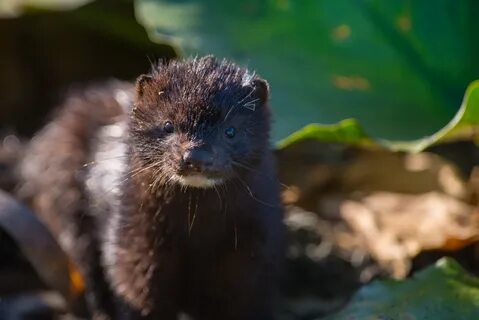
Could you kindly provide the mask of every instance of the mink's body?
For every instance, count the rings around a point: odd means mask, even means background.
[[[269,125],[268,88],[264,80],[235,65],[209,57],[156,66],[150,74],[139,77],[135,88],[126,83],[113,83],[103,88],[95,88],[68,100],[57,116],[33,141],[21,170],[25,181],[22,192],[57,237],[63,247],[78,265],[86,280],[88,301],[94,319],[175,319],[180,311],[188,313],[196,320],[224,320],[272,319],[277,280],[283,253],[283,232],[279,191],[274,162],[269,146]]]

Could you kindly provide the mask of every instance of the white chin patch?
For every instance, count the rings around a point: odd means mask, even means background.
[[[214,186],[220,183],[222,179],[215,179],[207,178],[201,175],[189,175],[187,176],[179,176],[178,178],[178,182],[184,186],[200,188],[209,188]]]

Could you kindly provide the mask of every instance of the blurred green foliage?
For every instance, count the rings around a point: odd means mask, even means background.
[[[158,42],[172,44],[185,55],[212,53],[220,57],[232,58],[253,68],[270,81],[272,89],[272,104],[275,110],[273,137],[277,141],[312,123],[334,123],[346,118],[356,118],[369,136],[403,140],[414,139],[432,134],[448,123],[458,109],[464,90],[479,75],[479,34],[475,29],[475,22],[479,17],[479,2],[472,0],[458,2],[451,0],[425,1],[400,0],[396,1],[361,0],[316,1],[266,0],[225,1],[202,0],[122,0],[135,6],[137,19],[146,27],[152,39]],[[80,17],[88,28],[100,29],[131,42],[136,38],[128,26],[132,24],[105,11],[84,10]],[[23,10],[56,8],[67,9],[82,5],[92,0],[3,0],[0,5],[0,14],[19,13]],[[319,133],[325,130],[337,137],[342,133],[334,133],[334,127],[309,126],[286,141],[293,141],[306,132],[305,136],[329,140],[331,135],[323,136]],[[399,145],[399,148],[417,149],[427,141],[423,139],[420,144]],[[352,143],[351,136],[343,142]],[[109,1],[97,0],[101,4]]]
[[[430,319],[439,320],[466,319],[470,320],[479,319],[479,279],[468,274],[455,261],[444,258],[435,265],[420,272],[411,279],[403,281],[378,281],[360,289],[349,305],[337,314],[326,318],[327,320],[368,319],[374,320],[387,319],[403,320],[410,319]]]
[[[479,34],[475,25],[479,17],[479,2],[472,0],[468,1],[440,0],[432,2],[424,0],[413,1],[341,0],[332,1],[250,0],[241,1],[229,0],[136,0],[137,17],[145,26],[154,40],[175,42],[189,55],[210,53],[234,59],[252,67],[272,83],[272,103],[275,109],[274,138],[283,138],[303,126],[313,122],[328,123],[351,117],[358,119],[372,136],[397,139],[411,139],[431,134],[446,124],[458,109],[466,86],[479,76]]]

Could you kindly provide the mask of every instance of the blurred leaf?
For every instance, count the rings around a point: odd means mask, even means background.
[[[471,140],[479,143],[477,135],[479,128],[479,80],[476,80],[469,85],[466,91],[461,107],[452,120],[443,128],[435,134],[425,138],[414,141],[402,143],[388,143],[393,149],[413,151],[419,151],[424,149],[433,144],[449,141],[458,140]]]
[[[325,142],[341,143],[346,144],[360,146],[372,146],[376,144],[376,142],[367,136],[360,124],[354,119],[345,119],[338,123],[330,125],[316,124],[310,124],[288,136],[277,144],[279,148],[283,148],[305,139],[313,139]]]
[[[309,139],[313,139],[325,142],[341,143],[360,146],[371,146],[375,144],[373,140],[367,136],[360,124],[354,119],[346,119],[336,124],[329,125],[315,124],[311,124],[295,132],[278,143],[278,147],[283,148],[302,140]]]
[[[340,204],[340,216],[358,239],[358,244],[362,245],[382,269],[395,278],[399,279],[403,278],[409,273],[412,259],[420,253],[429,250],[457,250],[477,241],[479,237],[479,216],[472,207],[450,196],[437,192],[432,192],[420,195],[409,195],[387,192],[375,192],[370,195],[356,199],[345,199]]]
[[[429,1],[407,1],[344,0],[332,1],[248,0],[244,1],[154,0],[135,0],[138,20],[147,28],[153,40],[170,39],[183,48],[187,54],[210,53],[234,59],[253,68],[272,83],[272,103],[276,114],[273,138],[279,139],[312,122],[332,123],[351,117],[358,119],[373,136],[404,140],[429,135],[445,125],[457,110],[466,85],[476,79],[479,73],[479,35],[475,24],[479,16],[479,1],[435,0],[433,7]]]
[[[94,1],[92,0],[0,0],[0,16],[16,16],[20,14],[25,10],[32,9],[45,9],[66,10],[73,9],[85,4]]]
[[[401,151],[418,152],[425,149],[431,145],[443,142],[457,140],[470,140],[477,141],[477,134],[479,131],[479,81],[474,81],[469,86],[466,91],[463,102],[460,109],[451,121],[443,128],[433,135],[420,139],[406,142],[382,140],[374,140],[366,135],[358,122],[352,119],[345,120],[335,125],[329,125],[311,124],[297,131],[278,143],[278,147],[286,147],[294,143],[304,139],[314,139],[327,142],[345,143],[353,145],[368,146],[378,145],[394,151]]]
[[[329,320],[356,319],[378,319],[404,320],[409,319],[427,319],[442,320],[459,319],[470,320],[479,319],[479,279],[468,274],[452,259],[441,259],[437,264],[418,273],[413,278],[401,282],[397,281],[377,281],[360,289],[348,306],[336,315],[325,318]]]
[[[479,213],[476,209],[476,191],[464,177],[461,171],[452,163],[433,153],[425,152],[411,154],[381,150],[368,150],[342,145],[321,143],[309,140],[278,151],[278,164],[281,181],[290,187],[283,192],[283,198],[286,203],[314,213],[329,227],[315,227],[314,223],[307,222],[313,230],[328,230],[317,239],[331,243],[356,264],[371,259],[383,273],[395,278],[404,278],[410,271],[412,260],[423,252],[432,251],[455,251],[477,242],[479,238]],[[310,246],[310,252],[321,252],[324,244]],[[364,271],[368,278],[371,271]]]
[[[0,227],[8,233],[16,242],[25,256],[45,283],[62,293],[64,297],[68,299],[79,293],[79,287],[74,281],[73,288],[69,278],[75,273],[75,269],[48,230],[38,219],[32,212],[2,191],[0,191]]]

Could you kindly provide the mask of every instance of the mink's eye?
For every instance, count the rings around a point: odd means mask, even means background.
[[[230,137],[230,139],[234,137],[236,133],[236,129],[234,127],[230,127],[225,130],[225,134],[229,139]]]
[[[164,128],[163,128],[165,132],[169,134],[174,132],[174,126],[172,122],[170,121],[166,121],[164,125]]]

